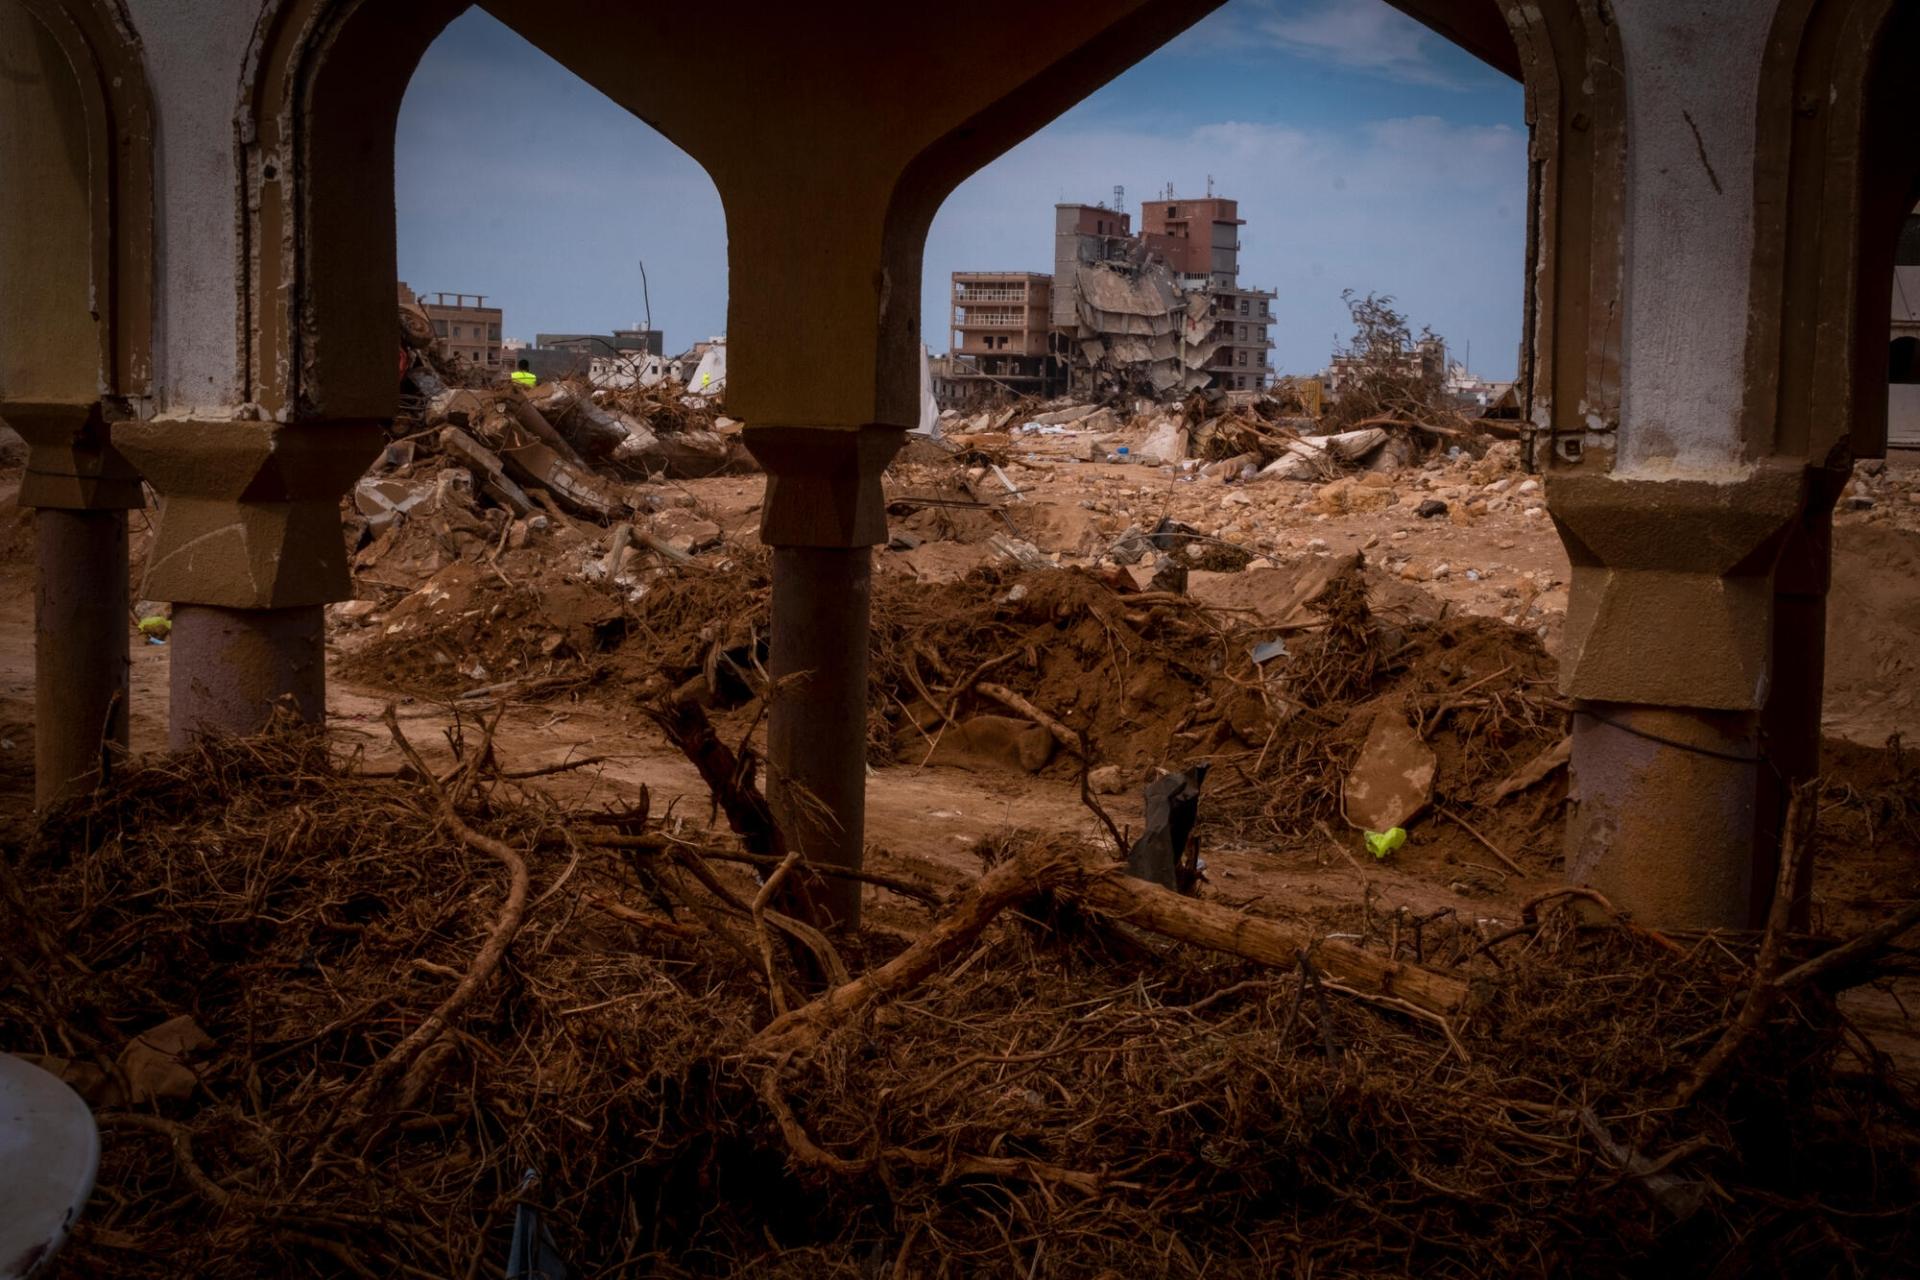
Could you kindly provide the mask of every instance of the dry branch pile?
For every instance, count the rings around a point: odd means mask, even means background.
[[[1829,993],[1838,969],[1786,986],[1813,941],[1772,935],[1755,985],[1752,938],[1661,938],[1555,897],[1505,933],[1354,912],[1336,943],[1279,921],[1200,927],[1226,908],[1142,894],[1089,850],[1014,836],[983,852],[990,866],[911,939],[877,931],[831,941],[769,925],[768,894],[737,868],[775,861],[632,810],[564,813],[502,772],[488,730],[465,728],[445,776],[369,777],[305,735],[213,744],[124,775],[110,791],[56,813],[27,848],[8,850],[0,1044],[64,1060],[103,1117],[101,1187],[59,1275],[472,1275],[498,1273],[517,1203],[535,1204],[578,1274],[933,1276],[1636,1273],[1817,1274],[1897,1267],[1914,1246],[1915,1095],[1847,1045]],[[129,1040],[183,1014],[206,1034],[183,1087],[130,1103]],[[1438,985],[1368,989],[1342,955]],[[1464,992],[1476,993],[1448,1015],[1421,1007],[1418,990]],[[1859,982],[1892,939],[1881,937],[1845,972]],[[818,971],[849,975],[826,993],[806,986]]]

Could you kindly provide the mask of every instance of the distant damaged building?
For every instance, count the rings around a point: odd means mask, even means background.
[[[1212,386],[1231,391],[1263,391],[1272,373],[1268,353],[1275,344],[1267,337],[1276,293],[1239,286],[1240,220],[1236,201],[1210,195],[1197,201],[1177,198],[1169,192],[1166,199],[1143,202],[1141,239],[1150,255],[1170,265],[1184,291],[1205,296],[1210,327],[1206,341],[1214,343],[1210,361],[1204,365]]]
[[[952,276],[950,361],[942,378],[955,402],[964,403],[997,389],[1031,395],[1050,396],[1063,388],[1062,363],[1053,350],[1051,307],[1052,277],[1040,272],[955,272]]]
[[[1136,235],[1127,212],[1102,205],[1056,204],[1054,274],[954,272],[952,352],[942,383],[944,401],[962,403],[993,387],[1042,395],[1064,390],[1083,395],[1141,394],[1164,398],[1203,388],[1254,393],[1268,385],[1272,293],[1238,286],[1238,226],[1235,201],[1212,198],[1189,203],[1170,198],[1142,206],[1149,231]]]
[[[1133,233],[1127,213],[1097,205],[1061,204],[1056,206],[1054,317],[1057,344],[1066,363],[1072,390],[1086,394],[1133,392],[1162,396],[1211,385],[1214,375],[1208,370],[1218,348],[1206,293],[1185,290],[1174,266]]]

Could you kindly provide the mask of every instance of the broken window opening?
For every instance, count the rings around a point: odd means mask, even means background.
[[[1894,340],[1890,345],[1889,364],[1889,382],[1896,385],[1909,385],[1920,383],[1920,338],[1909,336]]]

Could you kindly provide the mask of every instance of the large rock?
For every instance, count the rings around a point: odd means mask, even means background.
[[[1161,419],[1155,422],[1149,434],[1136,451],[1139,460],[1149,465],[1177,464],[1187,459],[1189,435],[1186,429],[1173,420]]]

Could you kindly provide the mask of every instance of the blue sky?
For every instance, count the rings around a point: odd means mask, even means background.
[[[1274,360],[1283,373],[1317,371],[1346,325],[1341,289],[1393,293],[1416,329],[1428,323],[1487,377],[1513,375],[1521,320],[1526,164],[1521,88],[1377,0],[1230,0],[1220,11],[964,182],[941,208],[928,238],[923,285],[925,338],[936,353],[947,348],[947,276],[952,270],[1051,270],[1053,203],[1107,201],[1122,184],[1130,211],[1171,184],[1182,197],[1215,192],[1241,202],[1241,282],[1278,291]],[[402,108],[396,149],[400,277],[418,290],[482,292],[504,308],[507,334],[608,329],[643,319],[638,261],[645,260],[654,320],[672,352],[725,330],[726,225],[716,191],[699,164],[477,8],[452,24],[424,57]]]

